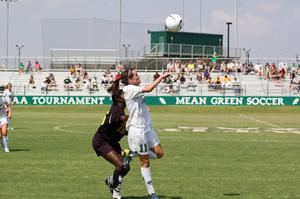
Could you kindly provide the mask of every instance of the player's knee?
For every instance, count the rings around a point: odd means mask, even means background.
[[[162,151],[160,151],[160,152],[156,154],[158,159],[162,158],[164,156],[164,152]]]

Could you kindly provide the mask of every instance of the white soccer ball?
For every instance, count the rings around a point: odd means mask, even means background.
[[[175,14],[172,14],[168,16],[165,21],[165,27],[166,31],[175,32],[177,32],[181,30],[183,26],[183,20],[179,15]]]

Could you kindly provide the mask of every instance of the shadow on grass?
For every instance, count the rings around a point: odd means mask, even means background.
[[[226,196],[230,196],[228,197],[233,196],[240,196],[242,194],[238,193],[225,193],[222,195]]]
[[[10,152],[24,152],[25,151],[26,152],[31,150],[29,149],[10,149]]]
[[[149,199],[148,196],[125,196],[127,197],[122,197],[122,199]],[[182,199],[182,198],[177,196],[173,197],[169,196],[159,195],[160,199]]]

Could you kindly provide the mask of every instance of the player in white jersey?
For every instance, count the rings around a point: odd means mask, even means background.
[[[151,118],[148,107],[146,106],[144,93],[151,92],[162,80],[170,75],[169,72],[159,76],[155,81],[149,84],[144,86],[140,86],[141,81],[135,69],[127,69],[122,72],[121,77],[121,81],[124,85],[123,89],[124,93],[124,98],[126,102],[127,108],[129,113],[129,117],[126,124],[126,127],[128,131],[128,143],[131,150],[137,153],[140,159],[141,165],[141,173],[144,179],[145,183],[150,199],[160,199],[155,192],[152,181],[150,166],[150,162],[149,158],[154,159],[161,158],[164,154],[164,152],[156,133],[152,126]],[[119,80],[115,80],[113,84],[117,89],[119,85]]]
[[[3,93],[4,100],[8,103],[10,111],[10,115],[13,113],[11,113],[12,111],[12,107],[14,95],[12,89],[12,84],[10,83],[9,82],[6,86],[6,88]],[[11,130],[14,128],[11,128],[11,116],[7,118],[8,120],[8,129],[12,129]],[[8,112],[7,113],[8,115]]]
[[[10,117],[10,112],[9,105],[2,96],[1,98],[0,96],[0,141],[4,151],[7,152],[9,152],[8,143],[8,129],[7,131],[8,122],[7,117]]]

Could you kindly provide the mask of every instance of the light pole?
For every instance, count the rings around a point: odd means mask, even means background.
[[[15,2],[18,0],[0,0],[2,2],[6,2],[7,4],[7,12],[6,27],[6,67],[8,67],[8,63],[9,51],[9,47],[8,49],[9,43],[9,3],[11,2]]]
[[[229,52],[230,48],[230,24],[231,26],[232,22],[226,22],[227,26],[227,58],[231,57],[230,56]]]
[[[234,37],[235,43],[235,57],[238,57],[238,55],[237,51],[239,47],[237,46],[239,46],[238,41],[238,26],[239,10],[239,0],[235,0],[235,33]]]
[[[185,2],[186,1],[182,0],[182,14],[183,16],[182,17],[184,21],[185,17],[184,19],[185,15],[184,17],[185,13]],[[184,26],[182,27],[183,29],[184,32]]]
[[[200,34],[202,31],[202,0],[200,0],[200,6],[199,10],[200,16]]]
[[[220,37],[219,42],[219,57],[222,53],[222,39]]]
[[[128,55],[128,49],[130,46],[130,44],[125,45],[127,44],[123,44],[123,46],[125,49],[125,56],[127,59]]]
[[[18,49],[18,67],[20,65],[21,51],[21,50],[24,46],[25,45],[20,45],[16,44],[16,48]]]
[[[122,38],[121,39],[122,32],[122,0],[119,0],[119,33],[118,37],[119,35],[118,41],[119,39],[118,44],[118,65],[120,65],[121,48]]]

